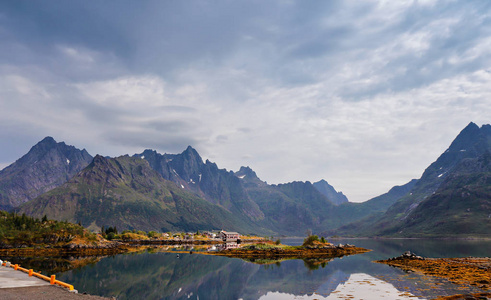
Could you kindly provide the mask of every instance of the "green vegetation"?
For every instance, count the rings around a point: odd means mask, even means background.
[[[125,156],[109,159],[97,155],[91,164],[81,172],[65,184],[46,193],[20,207],[20,211],[28,215],[40,218],[46,213],[49,218],[79,223],[94,231],[104,226],[116,226],[120,230],[130,230],[134,229],[159,232],[176,231],[195,232],[200,229],[205,228],[217,229],[226,228],[233,231],[252,232],[252,226],[238,219],[230,212],[220,206],[212,204],[183,189],[174,183],[163,179],[158,173],[151,168],[145,160]]]
[[[291,246],[280,244],[272,243],[268,242],[270,243],[257,243],[249,245],[244,246],[239,249],[246,250],[268,250],[287,249],[295,249],[299,247],[297,246]]]
[[[314,245],[314,242],[319,242],[319,237],[316,235],[310,235],[306,238],[305,238],[303,243],[302,246],[310,246]]]
[[[45,215],[41,220],[35,218],[26,216],[25,214],[19,215],[15,213],[9,213],[4,211],[0,211],[0,246],[5,247],[13,246],[14,247],[31,246],[45,244],[58,244],[71,242],[75,239],[81,239],[85,241],[96,241],[96,234],[90,232],[81,226],[64,221],[58,221],[48,220]]]
[[[303,243],[302,245],[303,247],[308,246],[313,246],[321,244],[328,244],[327,240],[323,237],[320,238],[316,235],[310,235],[305,238]]]

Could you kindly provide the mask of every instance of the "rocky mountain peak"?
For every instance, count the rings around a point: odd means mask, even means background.
[[[328,182],[323,179],[319,181],[314,183],[313,185],[318,191],[329,199],[333,204],[338,205],[342,203],[348,202],[348,200],[346,196],[341,192],[337,192]]]
[[[454,140],[451,144],[447,151],[454,151],[467,150],[466,148],[475,144],[479,139],[479,137],[484,134],[479,127],[479,126],[472,122],[464,128]]]
[[[29,152],[12,164],[0,172],[0,207],[6,209],[10,209],[30,200],[45,192],[61,185],[67,181],[88,165],[92,160],[92,156],[89,155],[86,150],[80,150],[72,146],[67,145],[63,142],[57,143],[53,138],[48,136],[32,147]]]
[[[180,154],[183,156],[188,159],[196,160],[198,162],[203,163],[202,159],[198,153],[193,147],[189,146]]]
[[[156,150],[150,149],[146,149],[142,152],[141,156],[157,156],[161,154],[158,154]]]
[[[447,150],[433,163],[426,169],[416,187],[423,195],[430,194],[435,191],[442,182],[463,159],[477,157],[481,155],[486,151],[491,150],[491,129],[489,125],[483,125],[480,129],[475,123],[471,122],[465,127],[453,141]]]
[[[29,150],[28,154],[22,157],[21,159],[29,158],[32,159],[36,160],[40,158],[44,155],[51,150],[56,149],[59,145],[60,147],[67,146],[63,143],[64,144],[58,144],[53,138],[48,136],[49,137],[46,137],[35,145]]]
[[[255,187],[266,186],[267,184],[268,183],[262,181],[251,168],[247,166],[248,167],[241,166],[241,167],[238,172],[235,172],[234,175],[240,179],[242,183],[245,187],[252,187],[257,186]]]
[[[252,178],[258,178],[255,172],[248,166],[247,167],[241,166],[240,170],[239,171],[235,173],[237,177],[246,176]]]
[[[57,143],[53,137],[49,136],[46,137],[42,140],[40,142],[39,141],[37,145],[53,145],[57,144]]]
[[[125,155],[114,158],[107,158],[97,154],[90,165],[81,172],[72,181],[81,179],[90,184],[104,182],[108,186],[115,186],[121,183],[134,182],[146,177],[148,177],[149,180],[154,177],[160,177],[157,172],[152,169],[147,161],[138,157]]]
[[[97,154],[93,159],[92,164],[91,162],[90,166],[97,165],[103,165],[107,164],[109,159],[104,157],[104,156]]]

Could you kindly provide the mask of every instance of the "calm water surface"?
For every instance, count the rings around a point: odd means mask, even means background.
[[[105,296],[113,296],[119,299],[270,299],[343,299],[349,297],[353,299],[416,299],[425,299],[438,296],[469,292],[480,292],[475,288],[464,288],[433,277],[404,272],[398,269],[371,261],[397,256],[408,250],[427,257],[466,257],[471,256],[482,257],[491,255],[491,241],[421,240],[391,240],[352,239],[348,240],[333,240],[334,244],[347,243],[371,249],[373,252],[334,259],[326,263],[318,263],[300,260],[290,260],[268,265],[261,265],[230,258],[195,254],[156,253],[129,254],[104,258],[98,262],[81,268],[57,274],[58,279],[71,283],[81,292]],[[293,245],[301,244],[302,239],[283,239],[283,243]]]

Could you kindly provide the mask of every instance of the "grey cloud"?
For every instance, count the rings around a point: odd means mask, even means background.
[[[122,20],[131,20],[132,11],[135,7],[128,2],[119,4],[106,2],[89,3],[85,1],[53,1],[35,2],[21,0],[13,2],[2,2],[0,5],[3,16],[1,20],[3,25],[10,30],[9,37],[20,40],[41,52],[50,50],[54,43],[68,43],[78,45],[89,45],[94,48],[126,55],[130,52],[133,45],[118,25],[122,25]]]
[[[175,134],[180,134],[184,135],[185,133],[195,129],[196,128],[200,125],[199,122],[198,122],[191,120],[168,121],[162,121],[158,120],[160,121],[149,121],[148,124],[149,127],[154,129],[158,131],[162,131],[171,132]]]
[[[164,111],[170,112],[189,113],[193,113],[197,111],[197,109],[195,108],[190,107],[186,106],[170,105],[165,105],[167,106],[163,106],[160,108]]]
[[[217,136],[215,140],[216,140],[217,143],[223,143],[228,141],[228,137],[224,135],[220,135],[218,136]]]
[[[250,128],[244,127],[240,127],[242,128],[239,128],[236,130],[242,133],[248,133],[252,132],[252,129]]]
[[[121,146],[144,150],[145,149],[151,149],[156,150],[162,153],[178,153],[184,150],[188,145],[192,145],[195,147],[200,144],[200,140],[192,137],[166,132],[160,132],[158,133],[141,130],[137,132],[121,130],[112,130],[112,131],[104,133],[102,137],[107,141]]]

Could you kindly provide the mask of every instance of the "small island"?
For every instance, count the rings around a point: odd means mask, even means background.
[[[305,239],[303,244],[299,246],[290,246],[281,244],[280,239],[275,242],[269,241],[244,245],[241,247],[213,252],[208,252],[205,254],[241,258],[249,260],[264,259],[272,260],[285,259],[327,258],[332,258],[363,253],[371,251],[367,249],[348,244],[344,245],[341,244],[335,245],[326,241],[323,237],[320,240],[317,235],[310,235]]]

